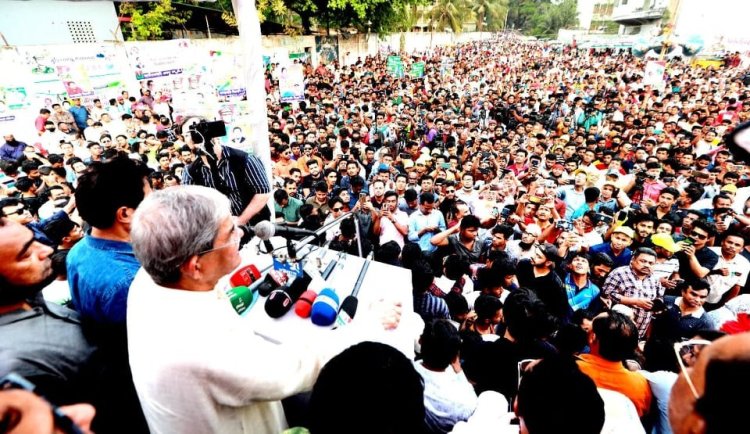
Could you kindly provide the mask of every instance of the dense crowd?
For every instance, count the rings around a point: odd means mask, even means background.
[[[354,423],[364,432],[518,432],[518,415],[522,432],[685,432],[696,414],[718,427],[735,407],[722,393],[726,378],[716,379],[709,410],[698,408],[699,395],[690,377],[678,375],[702,357],[735,360],[705,347],[725,335],[747,331],[750,219],[750,156],[733,142],[739,126],[750,119],[750,96],[741,59],[717,70],[692,66],[688,58],[668,60],[662,82],[644,83],[645,61],[623,51],[562,48],[506,37],[401,56],[407,71],[413,62],[425,62],[424,77],[389,72],[385,56],[367,57],[347,66],[305,64],[305,101],[280,102],[278,64],[268,66],[266,84],[272,182],[258,158],[236,150],[245,139],[232,131],[228,145],[206,144],[173,118],[169,100],[144,84],[136,98],[125,91],[116,99],[86,107],[78,100],[41,109],[36,122],[37,136],[20,141],[8,133],[0,150],[2,230],[30,229],[31,241],[8,237],[2,251],[7,264],[22,261],[15,250],[40,245],[51,259],[53,273],[22,285],[13,280],[20,271],[5,264],[0,296],[0,373],[5,373],[3,350],[16,357],[21,340],[36,333],[23,325],[29,311],[46,312],[48,325],[65,321],[52,341],[68,341],[73,366],[86,364],[98,348],[96,381],[79,366],[52,382],[33,368],[25,370],[57,403],[95,402],[102,432],[168,431],[176,426],[228,430],[226,407],[254,406],[244,429],[270,432],[286,424],[279,409],[256,402],[277,401],[313,385],[317,372],[277,390],[255,379],[264,393],[233,389],[231,374],[212,377],[222,385],[201,387],[202,375],[186,387],[194,372],[177,363],[162,366],[150,358],[154,336],[173,340],[148,313],[171,298],[141,288],[204,288],[234,268],[228,259],[210,264],[223,274],[202,271],[198,257],[238,244],[242,236],[232,224],[202,240],[193,212],[207,212],[183,195],[189,192],[230,213],[241,226],[265,220],[315,231],[327,224],[325,241],[331,248],[411,270],[414,310],[425,323],[415,362],[384,346],[357,344],[332,359],[321,372],[310,399],[310,415],[299,422],[314,432],[350,432]],[[342,400],[338,389],[348,384],[385,401],[378,410],[404,416],[384,419],[360,400]],[[207,418],[164,409],[188,398],[162,395],[166,387],[208,403]],[[158,251],[159,247],[180,245],[168,237],[181,231],[192,234],[190,250]],[[183,183],[215,188],[230,200],[226,204],[199,190],[184,190]],[[326,404],[342,408],[342,419],[322,417]],[[69,394],[72,377],[94,392]],[[167,366],[184,376],[155,381]],[[746,343],[742,339],[715,346],[739,351]],[[27,351],[32,359],[45,350],[38,342]],[[124,395],[122,408],[112,408],[118,394]],[[197,335],[199,322],[182,324]],[[161,313],[179,325],[178,313]],[[214,347],[215,358],[233,357]],[[185,335],[170,343],[191,344]],[[44,362],[54,368],[59,353]]]

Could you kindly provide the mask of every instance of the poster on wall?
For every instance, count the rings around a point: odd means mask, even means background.
[[[209,69],[210,59],[209,50],[196,48],[187,40],[170,40],[166,41],[126,43],[126,49],[131,68],[139,85],[139,93],[149,89],[155,101],[172,100],[174,121],[179,123],[183,117],[192,115],[211,116],[215,111],[217,101],[215,88]]]
[[[281,102],[285,102],[304,101],[304,79],[303,64],[292,63],[281,67],[279,78],[279,84],[280,98]]]
[[[91,104],[94,98],[99,98],[105,101],[118,95],[123,90],[127,90],[135,82],[126,78],[127,62],[124,53],[116,47],[101,45],[83,45],[73,50],[60,50],[53,47],[20,47],[19,52],[24,60],[24,70],[30,72],[32,92],[28,95],[34,104],[49,108],[54,103],[61,103],[72,98],[82,98],[85,104]]]
[[[316,51],[318,55],[319,63],[324,64],[329,64],[338,61],[338,40],[336,37],[324,36],[315,36]]]
[[[242,62],[243,58],[239,53],[227,50],[209,50],[209,56],[211,63],[211,74],[216,90],[220,102],[226,102],[237,99],[242,99],[246,97],[246,89],[239,76],[244,67]]]

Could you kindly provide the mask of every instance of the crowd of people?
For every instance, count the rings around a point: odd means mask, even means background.
[[[680,58],[667,61],[663,83],[644,83],[644,61],[625,51],[581,50],[504,37],[403,56],[404,63],[425,62],[424,77],[394,75],[381,55],[344,65],[305,65],[305,101],[280,102],[277,64],[265,72],[272,179],[258,157],[204,138],[173,122],[169,100],[152,98],[150,88],[86,108],[80,100],[39,110],[38,137],[18,139],[8,133],[1,148],[0,374],[16,371],[34,382],[47,399],[57,404],[92,402],[97,412],[92,427],[99,432],[278,432],[287,425],[280,400],[312,388],[308,409],[298,422],[311,432],[521,432],[535,434],[558,432],[689,432],[700,419],[705,432],[720,432],[741,416],[727,389],[746,378],[750,301],[750,156],[741,142],[750,114],[750,96],[742,60],[718,69],[699,68]],[[327,224],[325,242],[332,248],[410,270],[414,310],[424,322],[414,361],[393,349],[337,329],[336,345],[314,342],[277,344],[252,335],[242,347],[218,338],[249,326],[225,315],[226,301],[212,294],[217,281],[239,265],[238,246],[250,236],[239,228],[265,220],[315,231]],[[403,315],[395,305],[381,324],[391,329]],[[340,419],[331,416],[331,406],[342,409]],[[377,406],[365,404],[366,396],[377,397]]]

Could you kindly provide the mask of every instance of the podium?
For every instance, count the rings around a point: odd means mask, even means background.
[[[357,296],[359,303],[355,318],[374,303],[380,300],[400,302],[402,307],[401,322],[397,328],[383,333],[383,339],[379,341],[397,348],[409,357],[414,358],[414,343],[421,333],[423,326],[422,320],[413,310],[411,271],[407,269],[393,266],[371,260]],[[280,318],[270,318],[264,308],[266,298],[258,294],[257,287],[269,270],[273,268],[273,256],[265,251],[263,245],[257,239],[253,239],[239,251],[242,259],[240,268],[248,264],[252,264],[262,271],[261,279],[248,287],[255,292],[251,306],[241,315],[252,324],[254,331],[267,339],[280,343],[299,339],[309,334],[330,334],[335,325],[322,327],[312,323],[310,319],[297,316],[293,307]],[[300,249],[297,256],[305,259],[305,269],[313,279],[308,288],[318,293],[325,288],[333,289],[341,301],[352,292],[366,259],[332,250],[309,245]],[[330,262],[335,260],[337,264],[327,280],[323,280],[321,274]],[[285,246],[285,240],[280,237],[274,237],[270,240],[276,252]],[[217,289],[225,291],[230,289],[229,279],[230,274],[219,281]]]

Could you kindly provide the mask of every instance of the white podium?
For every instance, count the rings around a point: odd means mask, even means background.
[[[411,271],[407,269],[393,266],[371,260],[357,296],[359,301],[356,317],[380,300],[400,302],[402,307],[401,322],[397,328],[384,333],[381,342],[397,348],[409,357],[414,358],[414,341],[422,333],[423,323],[421,319],[413,310]],[[318,293],[325,288],[331,288],[337,293],[340,302],[352,292],[366,259],[342,253],[334,250],[305,246],[298,253],[298,257],[306,257],[307,263],[305,269],[313,279],[308,289]],[[264,308],[266,297],[261,297],[257,292],[257,285],[265,278],[266,270],[259,281],[248,287],[255,292],[250,308],[241,315],[251,322],[255,332],[272,341],[281,342],[298,340],[308,334],[329,334],[334,325],[323,327],[313,324],[310,319],[297,316],[293,307],[283,316],[275,319],[268,316]],[[242,262],[240,267],[250,264],[254,265],[261,271],[268,267],[272,270],[273,258],[255,238],[240,251]],[[338,262],[327,280],[323,280],[321,275],[329,263],[334,260]],[[219,281],[217,288],[225,291],[229,289],[228,275]],[[283,248],[286,241],[278,236],[271,239],[275,248]]]

